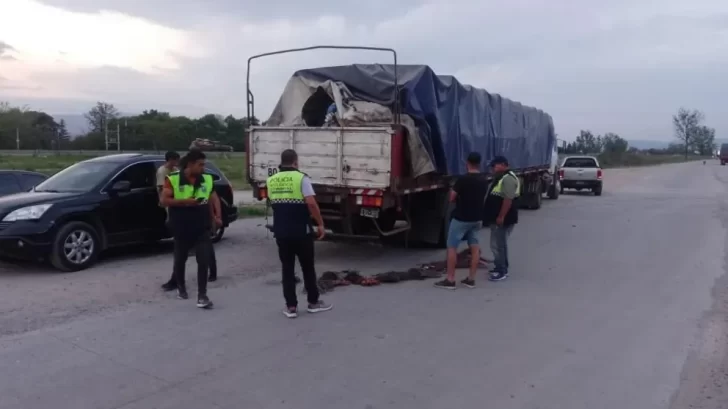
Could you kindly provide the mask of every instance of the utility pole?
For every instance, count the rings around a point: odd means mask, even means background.
[[[20,150],[20,134],[19,129],[20,128],[16,127],[16,150]]]
[[[104,130],[106,149],[108,151],[111,145],[116,145],[116,150],[120,152],[121,148],[120,143],[120,125],[117,120],[116,131],[109,131],[108,124],[108,118],[104,118]]]

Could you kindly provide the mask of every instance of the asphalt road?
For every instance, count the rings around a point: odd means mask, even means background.
[[[196,310],[193,301],[180,301],[157,291],[172,267],[168,245],[109,256],[93,270],[63,275],[39,267],[0,265],[0,332],[0,409],[70,408],[117,409],[262,408],[494,408],[505,409],[728,408],[727,371],[728,282],[725,278],[728,169],[711,162],[606,171],[603,197],[570,193],[534,212],[524,211],[512,238],[512,278],[496,284],[480,279],[478,289],[447,292],[433,288],[431,281],[366,288],[342,287],[325,297],[336,306],[328,313],[288,320],[281,315],[282,297],[275,282],[278,269],[275,246],[257,219],[237,222],[217,249],[222,278],[209,292],[217,307],[211,311]],[[355,268],[370,274],[442,258],[442,251],[413,251],[320,243],[317,248],[319,270]]]

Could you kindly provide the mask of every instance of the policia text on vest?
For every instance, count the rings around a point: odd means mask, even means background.
[[[188,298],[185,279],[185,265],[189,252],[194,248],[196,252],[197,266],[198,301],[197,306],[201,308],[210,308],[212,304],[207,296],[207,276],[209,264],[211,245],[211,239],[210,232],[213,218],[219,218],[216,207],[210,204],[219,202],[214,190],[212,175],[202,174],[204,167],[204,153],[187,154],[188,163],[182,172],[176,172],[169,175],[165,184],[162,195],[163,205],[168,206],[169,210],[170,225],[174,238],[175,245],[173,269],[173,280],[163,285],[163,289],[168,290],[178,289],[178,298],[184,299]]]
[[[268,196],[273,210],[273,231],[278,249],[282,270],[282,283],[286,307],[282,312],[289,318],[296,318],[298,303],[296,292],[295,263],[297,258],[301,267],[308,304],[307,311],[314,313],[331,309],[331,306],[320,300],[315,270],[314,243],[311,226],[312,217],[316,220],[318,227],[318,239],[324,238],[324,226],[311,183],[305,174],[296,169],[297,156],[294,150],[286,150],[281,155],[280,171],[267,179]]]

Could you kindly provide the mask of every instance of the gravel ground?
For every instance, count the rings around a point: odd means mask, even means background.
[[[236,221],[217,248],[221,280],[212,284],[210,293],[219,307],[190,324],[195,308],[158,291],[171,269],[170,244],[113,252],[91,270],[64,275],[41,266],[0,264],[0,367],[11,368],[0,373],[0,408],[46,408],[52,402],[67,402],[67,407],[114,408],[287,408],[299,407],[426,408],[491,406],[502,408],[612,409],[617,408],[726,409],[728,403],[728,284],[726,277],[728,229],[728,169],[711,162],[606,171],[603,197],[570,193],[534,212],[525,211],[511,241],[513,278],[497,284],[483,282],[475,291],[440,292],[427,283],[402,284],[375,289],[345,288],[326,296],[338,306],[322,320],[304,316],[292,324],[279,314],[280,290],[275,285],[279,268],[275,246],[259,219]],[[354,268],[369,274],[443,258],[443,251],[382,248],[377,245],[317,244],[318,270]],[[193,262],[188,263],[188,282],[192,281]]]
[[[97,265],[90,269],[72,273],[60,273],[46,266],[27,263],[12,264],[0,261],[0,280],[4,289],[0,302],[0,335],[15,334],[65,322],[77,316],[118,309],[136,303],[154,303],[168,299],[159,290],[159,285],[167,280],[171,273],[172,259],[172,243],[168,241],[151,246],[116,249],[104,255]],[[210,285],[210,289],[235,287],[244,280],[268,274],[279,274],[279,262],[274,241],[264,226],[264,219],[241,219],[230,226],[221,242],[215,245],[220,279]],[[330,243],[319,243],[317,247],[318,270],[353,268],[370,263],[382,254],[382,247],[376,244],[357,245]],[[386,249],[389,257],[417,265],[421,257],[439,259],[442,252],[396,249]],[[194,289],[195,263],[192,256],[187,263],[187,275],[191,293]],[[388,266],[386,262],[380,267],[373,265],[373,271],[378,272]]]

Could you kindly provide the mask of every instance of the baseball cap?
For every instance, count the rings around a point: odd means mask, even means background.
[[[508,166],[509,164],[507,158],[504,156],[499,155],[497,156],[496,156],[490,161],[489,166],[492,167],[496,165],[503,165]]]

